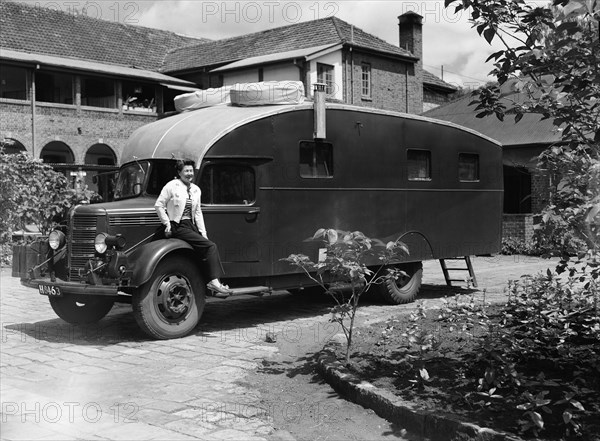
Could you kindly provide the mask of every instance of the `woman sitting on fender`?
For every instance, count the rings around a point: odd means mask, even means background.
[[[188,160],[184,161],[178,160],[175,166],[178,176],[164,186],[155,204],[155,208],[161,222],[165,227],[164,233],[166,237],[178,238],[190,244],[202,262],[203,275],[209,280],[207,287],[214,292],[228,295],[232,292],[227,286],[222,284],[219,279],[224,273],[216,245],[208,239],[201,207],[201,191],[199,187],[191,182],[194,176],[194,161]]]

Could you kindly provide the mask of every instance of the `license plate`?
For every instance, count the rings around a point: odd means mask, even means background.
[[[58,286],[42,284],[38,284],[38,289],[40,294],[43,295],[54,297],[58,297],[62,296],[62,292]]]

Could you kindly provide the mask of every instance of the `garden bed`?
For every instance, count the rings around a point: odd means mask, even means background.
[[[521,343],[530,337],[528,319],[517,319],[521,326],[506,321],[507,308],[500,305],[489,306],[474,304],[473,298],[463,297],[448,301],[442,309],[429,309],[421,303],[410,316],[399,316],[366,328],[356,329],[352,345],[352,358],[348,368],[358,378],[390,392],[424,410],[455,415],[464,421],[531,439],[565,439],[600,440],[600,386],[598,356],[600,347],[598,341],[571,336],[568,349],[554,348],[544,353],[523,353],[522,348],[531,347]],[[522,352],[516,356],[504,348],[511,344],[509,336],[516,342],[514,349]],[[344,360],[345,348],[340,346],[337,354],[339,360]],[[515,307],[509,309],[514,318]]]

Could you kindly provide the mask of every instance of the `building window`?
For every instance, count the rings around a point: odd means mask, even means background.
[[[333,177],[333,147],[331,143],[316,141],[301,141],[299,145],[300,151],[300,158],[299,162],[300,172],[300,176],[304,178],[329,178]]]
[[[479,181],[479,154],[463,153],[459,153],[459,180],[462,182],[468,182]]]
[[[89,106],[107,108],[116,108],[116,103],[115,84],[113,80],[101,78],[83,77],[81,87],[81,104],[84,106]]]
[[[330,65],[319,63],[317,63],[317,82],[322,83],[326,85],[325,89],[326,95],[332,95],[334,92],[334,67]]]
[[[150,112],[156,112],[156,102],[155,89],[153,85],[146,84],[135,82],[124,81],[122,84],[122,88],[123,110]]]
[[[54,72],[43,72],[41,71],[36,73],[35,77],[36,89],[36,100],[42,102],[66,104],[74,104],[73,95],[73,76],[69,74]]]
[[[0,67],[0,98],[4,98],[20,100],[27,100],[27,71],[25,68],[10,66],[3,66]]]
[[[361,76],[361,83],[362,97],[371,99],[371,65],[367,63],[362,63],[361,67],[362,71]]]
[[[213,163],[207,165],[203,168],[200,185],[202,192],[202,204],[225,205],[248,205],[254,202],[256,197],[255,184],[255,173],[253,168],[247,165],[223,163]]]
[[[408,180],[413,181],[427,181],[431,180],[431,152],[428,150],[419,150],[409,149],[407,152],[407,172]]]

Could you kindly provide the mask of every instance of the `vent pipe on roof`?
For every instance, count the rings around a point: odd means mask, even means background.
[[[325,84],[321,83],[314,83],[314,102],[313,106],[314,112],[314,131],[313,135],[314,139],[326,139],[326,120],[325,97]]]

